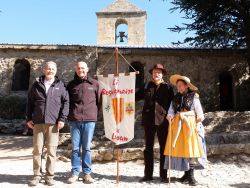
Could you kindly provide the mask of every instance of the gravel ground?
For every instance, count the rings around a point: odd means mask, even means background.
[[[62,160],[58,160],[56,166],[56,185],[52,187],[66,187],[83,187],[81,186],[90,187],[131,187],[165,187],[169,184],[159,182],[158,173],[159,164],[156,160],[155,166],[154,181],[147,183],[142,183],[138,182],[143,175],[143,161],[137,161],[122,163],[120,163],[120,183],[116,185],[116,162],[102,164],[98,163],[93,164],[93,176],[95,180],[95,183],[91,185],[86,185],[79,181],[72,185],[66,184],[66,180],[70,173],[70,162],[63,162]],[[19,187],[28,187],[27,183],[32,177],[32,156],[31,137],[0,136],[0,188]],[[227,187],[234,187],[239,188],[250,187],[250,157],[244,154],[239,155],[223,156],[213,157],[209,159],[208,167],[204,170],[200,171],[195,171],[195,175],[200,184],[196,187],[209,187],[213,188],[218,187],[222,188]],[[181,188],[189,186],[176,182],[171,183],[171,187]],[[172,176],[179,177],[184,173],[172,171]],[[44,183],[40,183],[38,187],[44,187]]]

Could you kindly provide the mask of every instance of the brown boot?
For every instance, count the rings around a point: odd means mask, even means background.
[[[83,183],[90,184],[94,183],[94,179],[88,174],[86,175],[84,175],[83,179]]]
[[[72,175],[72,176],[68,178],[67,183],[70,184],[75,183],[78,179],[79,178],[78,175]]]
[[[53,186],[55,183],[55,179],[54,181],[53,177],[49,177],[47,176],[46,175],[45,180],[46,185],[51,186]]]
[[[40,182],[42,178],[40,177],[42,176],[34,176],[32,180],[27,184],[30,186],[37,186]]]

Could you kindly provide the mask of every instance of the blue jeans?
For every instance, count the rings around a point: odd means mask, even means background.
[[[91,166],[92,162],[91,157],[91,152],[90,147],[94,132],[95,126],[95,122],[69,122],[71,134],[72,146],[72,152],[71,159],[72,171],[71,169],[72,175],[79,175],[81,166],[81,160],[82,162],[82,170],[84,175],[90,174],[91,172]],[[82,146],[82,158],[80,152]]]

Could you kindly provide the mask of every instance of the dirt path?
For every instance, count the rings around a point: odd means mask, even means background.
[[[19,187],[27,187],[27,181],[32,178],[32,137],[10,136],[0,136],[0,188]],[[195,172],[196,178],[202,184],[196,187],[209,187],[213,188],[218,187],[222,188],[227,187],[232,187],[239,188],[250,187],[250,163],[246,161],[250,160],[249,156],[243,154],[236,156],[222,156],[214,158],[210,158],[207,169]],[[115,183],[116,163],[109,163],[101,164],[99,163],[93,164],[93,176],[96,180],[94,184],[84,186],[91,187],[143,187],[145,188],[150,187],[166,187],[167,185],[160,182],[158,176],[159,163],[156,161],[155,168],[155,180],[150,183],[138,183],[139,179],[143,176],[143,161],[137,161],[135,162],[120,163],[121,184],[117,185]],[[84,184],[80,181],[72,185],[65,184],[67,178],[70,174],[70,162],[64,162],[58,159],[56,166],[56,176],[55,178],[57,182],[54,187],[82,187]],[[183,188],[188,186],[177,183],[172,183],[170,187]],[[172,172],[173,176],[179,177],[183,174],[179,172]],[[37,187],[44,187],[43,182]]]

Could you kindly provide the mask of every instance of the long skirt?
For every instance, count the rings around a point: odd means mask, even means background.
[[[171,144],[170,148],[170,155],[171,169],[179,171],[186,171],[191,168],[196,169],[204,169],[206,165],[207,160],[206,147],[204,132],[204,128],[201,123],[197,124],[195,117],[191,116],[187,117],[187,122],[181,120],[181,129],[176,140],[176,136],[178,131],[178,126],[180,126],[180,117],[178,113],[175,117],[171,126],[171,141],[169,131],[165,150],[163,155],[166,155],[164,167],[165,169],[169,169],[169,144]],[[196,126],[200,126],[198,130]]]

